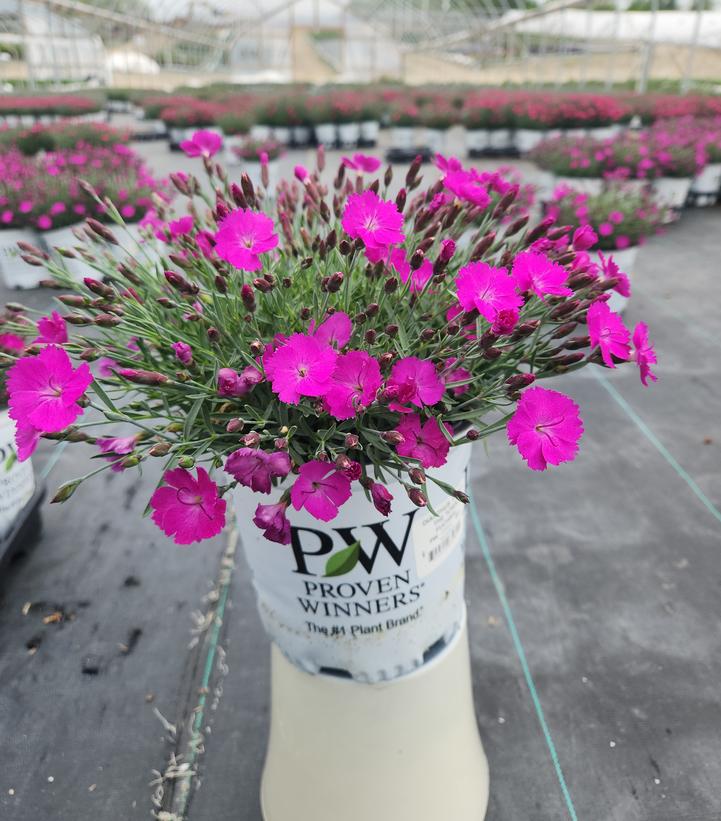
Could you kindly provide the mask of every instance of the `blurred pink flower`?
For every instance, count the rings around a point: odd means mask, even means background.
[[[214,156],[221,149],[223,142],[222,137],[217,133],[207,130],[198,130],[193,134],[191,139],[182,141],[180,147],[188,157],[204,157],[209,158]]]
[[[253,522],[257,527],[264,530],[264,537],[270,541],[282,544],[290,544],[291,540],[291,527],[286,515],[287,503],[268,504],[259,504],[256,509]]]
[[[611,311],[606,302],[596,302],[588,308],[587,321],[591,347],[599,347],[603,361],[608,368],[615,368],[613,357],[626,362],[630,357],[630,350],[629,343],[630,335],[620,316]]]
[[[651,370],[651,365],[658,363],[653,344],[649,340],[647,324],[640,322],[636,326],[633,334],[634,358],[639,368],[641,381],[644,386],[648,386],[648,380],[657,381],[657,376]]]

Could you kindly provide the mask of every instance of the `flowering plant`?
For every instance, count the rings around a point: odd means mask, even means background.
[[[598,247],[602,250],[620,250],[641,244],[645,239],[658,231],[663,215],[649,194],[636,190],[629,190],[622,184],[613,184],[598,195],[592,195],[576,192],[562,185],[554,193],[553,200],[547,205],[547,214],[562,224],[569,225],[579,230],[589,227],[597,236]]]
[[[428,128],[433,129],[446,130],[459,123],[460,118],[459,111],[442,99],[438,99],[421,107],[419,114],[419,119],[422,124]]]
[[[159,117],[168,127],[184,128],[198,126],[212,126],[225,111],[225,107],[221,103],[197,100],[191,102],[165,106],[160,112]]]
[[[605,302],[613,280],[598,278],[588,267],[585,238],[554,226],[550,217],[528,231],[525,218],[504,227],[502,217],[518,195],[515,186],[493,206],[474,172],[447,158],[440,181],[422,186],[419,159],[410,166],[396,199],[389,197],[392,169],[377,177],[367,157],[352,159],[353,180],[341,164],[331,194],[319,177],[326,161],[321,148],[316,169],[295,168],[296,181],[283,181],[276,192],[274,218],[264,188],[255,189],[246,174],[238,186],[207,156],[202,163],[210,183],[204,188],[194,176],[172,177],[186,200],[187,214],[176,220],[161,206],[166,253],[160,265],[133,257],[77,284],[59,260],[36,258],[64,291],[59,300],[68,312],[53,326],[55,335],[5,358],[11,417],[16,421],[19,459],[28,458],[40,437],[86,442],[104,457],[99,469],[130,470],[153,458],[166,459],[162,483],[149,500],[154,522],[181,545],[209,537],[224,527],[227,492],[239,484],[271,497],[257,506],[254,521],[271,541],[290,541],[289,508],[303,509],[324,522],[334,518],[356,481],[385,516],[394,502],[386,485],[398,480],[416,505],[427,506],[426,484],[432,482],[462,502],[466,494],[440,481],[433,470],[445,464],[450,448],[503,430],[532,470],[541,470],[574,459],[583,430],[578,407],[568,396],[540,386],[542,380],[595,362],[611,368],[633,358],[645,380],[655,359],[645,331],[632,336]],[[67,500],[87,475],[61,486],[54,500]],[[119,242],[119,233],[104,227],[106,242]],[[122,225],[120,213],[110,207],[112,219]],[[116,429],[127,424],[132,436]]]
[[[608,149],[604,143],[588,137],[573,138],[563,137],[559,137],[544,140],[529,152],[529,158],[540,168],[551,172],[558,176],[570,177],[597,178],[603,176]]]
[[[250,112],[236,111],[226,111],[218,116],[217,120],[217,124],[226,136],[248,134],[254,121],[253,117]]]
[[[267,161],[278,159],[283,153],[285,148],[283,144],[273,139],[261,140],[254,140],[249,138],[244,141],[242,145],[234,146],[232,150],[239,158],[247,162],[260,162],[264,155]]]
[[[127,142],[130,137],[129,131],[110,127],[102,123],[80,122],[69,120],[63,120],[50,125],[38,124],[27,129],[7,129],[0,132],[0,144],[3,148],[16,147],[25,155],[32,156],[42,151],[53,151],[91,146],[114,145]]]
[[[33,116],[50,115],[73,117],[99,111],[102,107],[100,99],[87,96],[60,94],[55,95],[7,96],[0,97],[0,116],[15,115]]]

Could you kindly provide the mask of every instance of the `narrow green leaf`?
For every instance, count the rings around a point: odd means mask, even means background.
[[[358,561],[360,550],[360,543],[357,541],[348,547],[333,554],[328,560],[325,567],[325,577],[334,577],[344,575],[352,571]]]
[[[99,383],[97,379],[93,379],[93,389],[97,395],[107,407],[109,407],[111,411],[117,413],[118,411],[117,407],[115,406]]]
[[[185,419],[183,431],[185,439],[190,439],[193,426],[203,403],[205,399],[205,396],[200,396],[195,401],[191,407]]]

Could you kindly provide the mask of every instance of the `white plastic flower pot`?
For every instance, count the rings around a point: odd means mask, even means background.
[[[272,501],[243,487],[236,490],[236,508],[242,527],[244,549],[253,574],[261,617],[271,638],[291,661],[308,672],[339,671],[359,681],[378,682],[406,674],[423,664],[424,654],[440,643],[448,643],[462,621],[464,546],[466,507],[429,481],[426,488],[437,516],[412,504],[401,484],[394,482],[387,486],[393,497],[392,514],[386,517],[377,510],[357,482],[352,496],[331,522],[321,522],[304,510],[287,509],[293,535],[290,547],[269,542],[251,522],[258,504]],[[464,489],[471,447],[467,445],[451,448],[447,464],[438,469],[429,469],[430,474],[459,489]]]
[[[391,147],[396,150],[401,151],[413,151],[416,146],[415,128],[410,126],[395,126],[391,128]]]
[[[335,123],[319,123],[314,126],[315,135],[318,144],[327,147],[334,147],[337,139],[337,127]]]
[[[568,138],[580,138],[588,136],[588,130],[584,128],[568,128],[563,131],[564,136]]]
[[[696,205],[708,205],[716,203],[721,187],[721,163],[713,163],[704,167],[703,169],[694,179],[691,186],[691,192],[695,197]]]
[[[253,141],[266,141],[270,139],[272,135],[272,129],[270,126],[263,124],[254,124],[250,130],[250,136]]]
[[[377,143],[380,129],[380,123],[376,120],[368,120],[360,122],[361,138],[365,143],[373,144]]]
[[[563,129],[557,128],[549,129],[546,134],[546,139],[556,139],[564,135]]]
[[[246,556],[252,572],[261,618],[272,641],[271,731],[261,791],[264,821],[395,821],[412,818],[416,821],[483,821],[488,799],[488,770],[475,719],[463,596],[466,513],[464,506],[429,482],[428,491],[438,517],[414,506],[397,482],[388,486],[394,497],[391,515],[380,515],[359,486],[334,520],[322,523],[303,511],[287,510],[293,532],[291,545],[269,543],[251,522],[257,504],[276,501],[243,488],[235,491],[235,503]],[[466,488],[470,445],[452,448],[446,466],[428,472],[460,489]]]
[[[554,188],[560,186],[568,187],[580,193],[591,195],[595,195],[600,194],[603,188],[603,179],[599,177],[570,177],[554,175]]]
[[[424,128],[422,143],[434,154],[439,153],[445,153],[446,149],[446,143],[447,129]]]
[[[467,152],[481,152],[487,150],[489,147],[489,129],[465,129],[465,139]]]
[[[31,499],[35,491],[35,480],[31,461],[18,462],[16,458],[15,441],[15,424],[9,417],[7,409],[0,409],[0,542],[9,534],[18,516]]]
[[[72,231],[78,225],[71,225],[62,228],[54,229],[42,233],[41,238],[49,253],[53,253],[53,248],[71,249],[80,244]],[[75,258],[60,257],[64,265],[76,280],[82,281],[84,277],[95,276],[96,271],[76,252]]]
[[[165,136],[167,133],[167,126],[161,119],[147,119],[143,118],[144,127],[143,131],[160,136]]]
[[[499,152],[512,150],[513,146],[513,138],[511,129],[507,128],[489,129],[489,148]]]
[[[178,148],[183,140],[189,139],[186,135],[186,129],[181,127],[176,127],[171,126],[167,130],[168,137],[171,148]]]
[[[633,297],[634,279],[634,274],[639,246],[632,246],[624,249],[604,251],[603,253],[606,258],[612,256],[614,261],[621,271],[628,276],[631,286],[631,294]],[[608,302],[609,308],[616,313],[623,314],[630,299],[623,296],[616,291],[612,289]],[[597,252],[591,252],[592,259],[601,267],[601,260]]]
[[[292,142],[298,146],[305,146],[310,142],[311,136],[311,129],[307,126],[294,126],[292,129]]]
[[[278,142],[284,145],[288,145],[291,141],[291,128],[286,126],[275,126],[272,130],[273,138]]]
[[[352,122],[348,123],[340,123],[338,126],[338,136],[342,147],[347,148],[356,147],[361,139],[361,130],[359,122]]]
[[[242,160],[242,171],[247,173],[252,183],[255,188],[263,187],[261,171],[262,171],[261,162],[255,162]],[[271,197],[274,193],[279,177],[279,163],[277,159],[268,161],[268,171],[269,183],[267,191]]]
[[[659,205],[675,211],[680,211],[684,206],[690,190],[692,178],[661,177],[654,180],[653,185],[654,195]]]
[[[617,123],[612,125],[595,127],[588,129],[588,136],[598,140],[603,140],[610,139],[618,135],[619,131],[619,126]]]
[[[0,234],[0,273],[7,287],[21,289],[37,288],[41,280],[48,278],[48,275],[44,268],[32,266],[20,258],[21,252],[17,245],[18,241],[23,241],[31,243],[37,246],[42,244],[39,240],[38,235],[30,229],[1,229]]]
[[[515,148],[522,154],[527,153],[534,149],[545,137],[545,131],[536,129],[532,129],[520,128],[515,130]]]

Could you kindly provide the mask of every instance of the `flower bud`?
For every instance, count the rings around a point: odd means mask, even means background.
[[[383,287],[385,292],[389,294],[394,292],[398,289],[399,282],[398,278],[394,276],[390,276],[385,282]]]
[[[260,340],[256,339],[251,342],[249,346],[251,352],[254,356],[258,356],[262,355],[265,350],[265,344]]]
[[[359,438],[356,434],[348,433],[345,438],[345,447],[348,449],[354,449],[358,447],[359,443]]]
[[[391,184],[393,177],[393,170],[391,165],[388,165],[385,170],[384,175],[384,184],[387,188]]]
[[[72,480],[61,485],[56,492],[51,501],[51,503],[62,503],[68,500],[74,493],[77,488],[80,484],[82,480]]]
[[[166,383],[170,380],[166,375],[152,371],[124,368],[120,368],[114,372],[128,381],[138,384],[153,386],[161,385]]]
[[[212,343],[217,343],[220,338],[220,333],[216,327],[210,326],[206,331],[208,339]]]
[[[118,317],[108,313],[103,313],[96,316],[94,322],[97,326],[109,328],[110,327],[116,327],[123,321]]]
[[[588,335],[583,336],[577,336],[567,340],[563,347],[567,350],[575,350],[584,348],[590,346],[590,339]]]
[[[419,248],[413,253],[409,262],[411,270],[415,271],[419,269],[422,265],[425,259],[424,251]]]
[[[405,189],[401,188],[396,196],[395,203],[398,211],[403,212],[406,204],[407,197],[407,193]]]
[[[426,476],[422,469],[414,467],[409,470],[409,477],[413,483],[417,485],[421,485],[425,484],[426,480]]]
[[[241,432],[244,427],[244,421],[238,418],[234,418],[229,421],[226,425],[226,432],[230,433],[234,433]]]
[[[496,206],[492,214],[492,219],[497,219],[503,215],[513,203],[517,197],[520,189],[518,185],[512,185],[502,197]]]
[[[563,338],[567,336],[574,331],[578,323],[574,322],[569,322],[560,326],[555,330],[551,336],[552,339],[559,339]]]
[[[261,438],[259,432],[253,431],[243,436],[241,440],[246,447],[257,447],[260,443]]]
[[[157,457],[162,457],[168,454],[172,445],[166,441],[155,443],[148,451],[150,456]]]
[[[58,296],[59,301],[68,306],[73,307],[83,307],[88,305],[90,301],[87,297],[75,294],[65,294]]]
[[[418,176],[423,160],[422,155],[418,154],[413,160],[409,168],[405,179],[406,187],[412,190],[421,182]]]
[[[385,327],[385,332],[388,336],[392,338],[396,336],[399,330],[399,326],[396,324],[390,324]]]
[[[407,487],[406,489],[409,499],[418,507],[424,507],[427,505],[427,501],[425,495],[419,488],[415,487]]]
[[[534,333],[540,324],[538,320],[531,320],[531,321],[518,325],[511,335],[511,340],[516,341],[529,336]]]
[[[247,208],[248,204],[244,195],[242,191],[238,185],[235,182],[230,185],[230,194],[233,201],[235,205],[241,208]]]
[[[390,352],[386,352],[379,357],[379,363],[382,368],[387,367],[392,362],[394,358],[394,354]]]
[[[587,273],[580,273],[572,276],[567,280],[568,287],[575,291],[580,290],[596,282],[596,278],[593,274]]]
[[[506,379],[505,382],[509,389],[514,391],[522,389],[532,384],[535,380],[535,375],[528,373],[519,373],[511,376]]]
[[[182,293],[187,294],[194,295],[199,292],[199,286],[195,283],[189,282],[185,277],[178,273],[173,271],[165,271],[164,274],[166,281],[174,288]]]
[[[405,443],[405,437],[399,432],[394,430],[392,431],[386,431],[381,434],[381,439],[387,443],[393,445],[397,445]]]
[[[328,282],[327,289],[329,293],[335,293],[339,291],[343,283],[344,279],[344,274],[339,271],[334,273],[328,278]]]
[[[255,191],[251,180],[248,174],[245,171],[241,176],[241,188],[249,204],[255,202]]]
[[[493,361],[501,356],[502,352],[500,349],[491,347],[483,351],[483,358],[489,361]]]
[[[528,222],[529,218],[529,214],[526,214],[517,219],[509,226],[504,235],[504,239],[510,237],[514,235],[524,228]]]
[[[555,217],[547,216],[533,228],[529,231],[525,239],[528,246],[541,237],[545,236],[548,229],[552,226],[555,221]]]
[[[256,306],[255,296],[252,287],[245,282],[241,287],[241,299],[246,310],[253,312]]]
[[[87,218],[86,223],[92,232],[109,243],[115,245],[119,245],[118,241],[113,232],[109,228],[93,218]]]
[[[270,283],[268,283],[266,279],[262,278],[257,278],[253,280],[253,286],[262,293],[266,293],[271,290],[272,287]]]
[[[353,249],[353,245],[346,239],[342,239],[339,244],[339,251],[342,256],[349,256]]]
[[[479,240],[472,252],[470,258],[471,261],[478,261],[483,255],[494,243],[496,236],[495,232],[491,231]]]
[[[477,441],[480,437],[480,433],[476,429],[472,428],[466,432],[466,438],[470,441]]]
[[[195,462],[194,458],[188,455],[183,455],[178,460],[178,465],[182,468],[186,469],[190,469],[195,466]]]
[[[579,307],[580,303],[578,300],[570,300],[557,305],[550,313],[550,318],[555,319],[561,318],[571,313]]]
[[[459,501],[465,504],[469,504],[470,500],[468,495],[462,491],[458,490],[455,490],[452,495]]]
[[[368,329],[364,335],[364,339],[367,344],[372,345],[376,342],[377,336],[377,332],[373,329]]]

